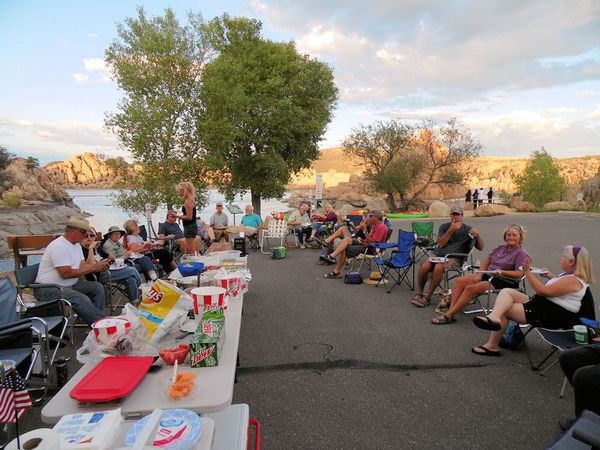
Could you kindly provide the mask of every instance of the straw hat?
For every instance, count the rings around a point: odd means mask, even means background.
[[[111,226],[106,234],[104,234],[104,238],[108,238],[113,232],[119,232],[121,237],[126,234],[125,230],[122,229],[118,226]]]
[[[79,217],[73,216],[71,216],[68,221],[66,225],[68,227],[70,227],[78,229],[83,231],[88,232],[92,231],[88,220]]]
[[[381,273],[378,271],[372,271],[369,276],[369,278],[363,281],[366,284],[371,285],[384,284],[388,281],[382,278]]]

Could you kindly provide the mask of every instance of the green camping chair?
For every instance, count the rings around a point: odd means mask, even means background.
[[[435,248],[434,226],[434,222],[411,222],[412,231],[415,233],[415,245],[416,243],[415,252],[415,263],[419,262],[423,259],[428,258],[430,253]]]

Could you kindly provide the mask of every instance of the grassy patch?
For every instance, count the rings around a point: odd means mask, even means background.
[[[21,197],[15,196],[7,196],[3,201],[2,199],[2,204],[6,207],[13,208],[17,208],[21,205],[22,201]]]

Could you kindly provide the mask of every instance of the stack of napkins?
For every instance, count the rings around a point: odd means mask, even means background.
[[[64,415],[54,427],[53,430],[59,433],[61,442],[60,445],[61,450],[81,449],[92,450],[99,450],[108,448],[116,433],[115,432],[122,423],[121,409],[90,413]]]

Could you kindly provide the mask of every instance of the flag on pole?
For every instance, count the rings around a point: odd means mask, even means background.
[[[12,369],[5,374],[4,381],[0,389],[0,423],[15,423],[16,419],[21,417],[25,410],[32,407],[31,399],[23,381],[16,371]],[[16,418],[15,409],[18,413]],[[1,366],[0,370],[3,370]]]

